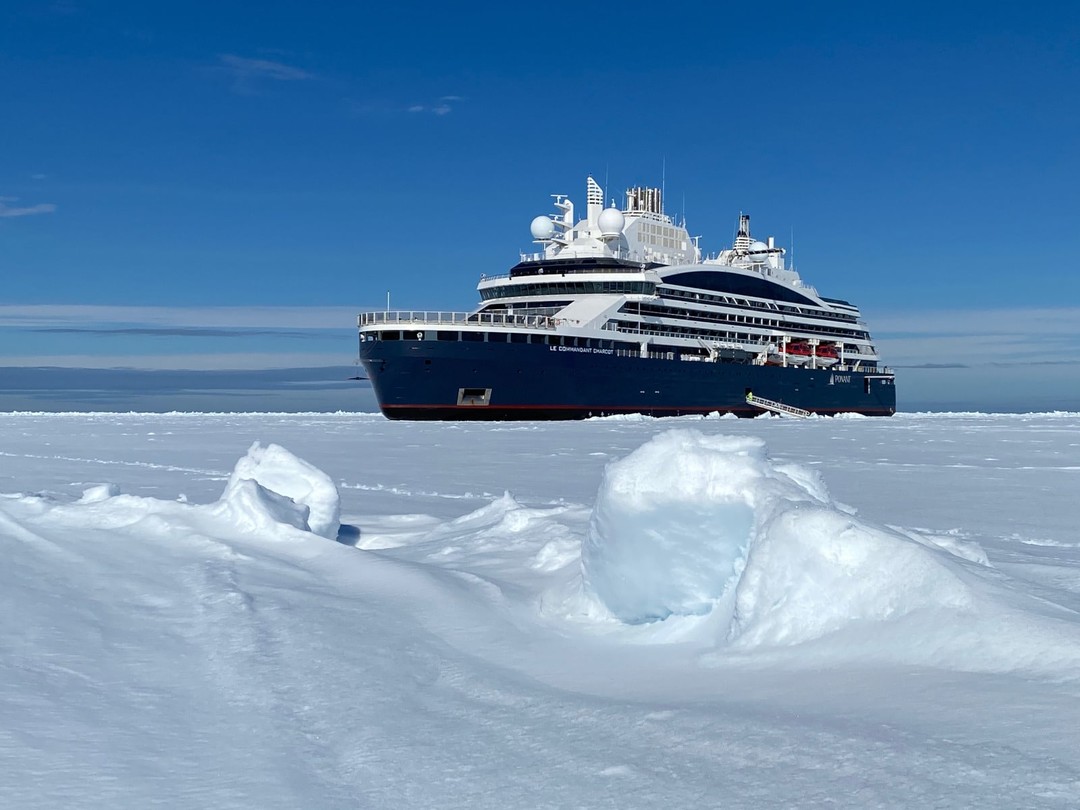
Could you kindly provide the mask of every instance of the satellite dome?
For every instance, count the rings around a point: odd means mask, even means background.
[[[766,243],[759,241],[755,241],[750,246],[748,250],[754,259],[761,261],[765,260],[770,250]]]
[[[620,210],[613,208],[607,208],[600,212],[598,219],[598,225],[603,236],[617,236],[622,233],[625,223],[625,218]]]
[[[537,240],[546,240],[551,239],[555,231],[555,226],[551,219],[546,216],[542,215],[536,217],[532,220],[530,228],[533,238]]]

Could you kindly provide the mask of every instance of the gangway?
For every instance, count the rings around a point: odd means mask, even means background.
[[[752,393],[748,393],[746,397],[747,403],[763,410],[778,414],[805,418],[811,415],[809,411],[779,402],[756,396]]]

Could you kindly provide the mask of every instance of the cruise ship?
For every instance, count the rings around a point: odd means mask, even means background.
[[[526,254],[506,274],[482,276],[477,287],[481,301],[472,312],[373,311],[359,314],[359,354],[383,414],[392,419],[486,420],[569,419],[620,414],[671,416],[720,412],[749,417],[769,412],[794,415],[852,413],[889,416],[895,412],[895,374],[882,364],[857,307],[843,300],[823,297],[801,279],[771,236],[762,242],[751,235],[749,215],[740,215],[734,245],[713,255],[703,255],[697,238],[664,211],[661,188],[637,187],[627,189],[624,208],[605,207],[603,189],[588,177],[585,216],[579,220],[567,195],[553,195],[555,213],[534,218],[530,230],[538,251]]]

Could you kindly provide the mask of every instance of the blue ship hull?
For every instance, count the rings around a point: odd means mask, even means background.
[[[533,344],[421,340],[369,340],[360,343],[360,359],[372,384],[383,414],[392,419],[431,420],[502,420],[571,419],[630,413],[666,416],[719,412],[754,417],[762,412],[747,403],[747,393],[820,414],[854,413],[885,417],[895,412],[895,387],[892,377],[880,373],[756,365],[736,362],[696,362],[672,358],[645,358],[618,352]]]

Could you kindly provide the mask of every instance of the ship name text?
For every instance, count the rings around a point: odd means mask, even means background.
[[[562,346],[553,346],[549,346],[549,351],[586,353],[593,354],[610,355],[614,354],[614,350],[590,347]]]

